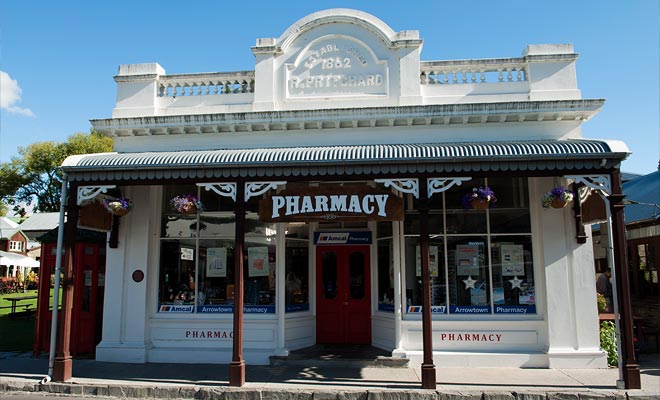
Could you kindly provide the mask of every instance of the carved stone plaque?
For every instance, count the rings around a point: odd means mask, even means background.
[[[386,96],[388,92],[388,66],[387,61],[378,59],[371,49],[359,40],[345,36],[332,35],[321,38],[313,42],[302,51],[294,64],[287,65],[286,77],[287,93],[287,98],[299,98],[341,96]]]

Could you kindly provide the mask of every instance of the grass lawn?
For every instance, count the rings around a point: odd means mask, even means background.
[[[31,351],[33,346],[34,339],[35,317],[34,313],[27,316],[19,316],[13,320],[9,318],[10,308],[0,308],[0,351]],[[11,303],[7,298],[29,296],[37,296],[37,290],[30,290],[25,293],[17,293],[0,296],[0,307],[10,307]],[[22,300],[17,303],[17,310],[23,310],[22,305],[28,304],[32,304],[32,308],[36,308],[37,298],[29,300]],[[51,299],[50,303],[52,306],[52,288],[51,291]],[[60,305],[61,303],[61,295],[60,297]]]

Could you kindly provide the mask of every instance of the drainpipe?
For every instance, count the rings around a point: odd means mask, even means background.
[[[616,283],[616,268],[614,268],[614,247],[612,227],[612,222],[610,206],[610,202],[606,195],[601,190],[599,193],[605,204],[607,222],[608,236],[607,250],[608,265],[611,269],[612,291],[612,297],[614,317],[617,348],[617,355],[619,378],[616,383],[617,388],[621,389],[625,388],[623,372],[622,347],[620,331],[620,325],[618,303],[618,299]]]
[[[60,283],[60,277],[62,262],[62,255],[65,211],[66,197],[66,192],[68,179],[66,172],[63,175],[60,202],[60,209],[57,242],[56,262],[55,271],[54,291],[53,296],[53,308],[51,325],[49,357],[48,371],[47,376],[41,380],[41,384],[48,384],[52,379],[54,368],[58,322],[59,295]]]

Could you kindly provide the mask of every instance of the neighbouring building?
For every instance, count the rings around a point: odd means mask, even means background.
[[[38,239],[41,236],[54,229],[56,229],[59,223],[59,212],[45,212],[41,213],[34,213],[20,224],[21,231],[28,237],[28,255],[38,261],[40,260],[42,251],[41,244]]]
[[[590,227],[581,225],[579,201],[562,208],[542,208],[544,194],[557,186],[584,186],[605,192],[613,202],[615,242],[620,243],[620,163],[630,152],[623,142],[583,138],[580,126],[601,111],[604,99],[583,99],[577,85],[574,48],[570,44],[528,45],[520,57],[438,61],[421,61],[422,40],[416,30],[396,32],[374,16],[354,10],[336,9],[315,13],[298,20],[278,38],[256,39],[254,71],[168,75],[158,63],[119,66],[117,100],[111,118],[92,120],[93,127],[116,141],[113,153],[72,156],[62,165],[70,186],[69,218],[76,216],[77,206],[106,198],[113,189],[134,203],[127,216],[115,216],[107,252],[102,340],[95,350],[97,360],[129,362],[231,363],[232,384],[241,384],[243,363],[268,364],[269,357],[316,344],[370,344],[421,365],[426,380],[434,365],[554,368],[606,368],[606,354],[600,350]],[[635,376],[634,354],[627,353],[626,372]],[[472,193],[491,200],[471,203]]]
[[[644,332],[653,332],[654,337],[641,339],[655,339],[660,331],[660,282],[658,277],[660,269],[660,261],[657,256],[660,249],[660,170],[649,174],[632,179],[623,183],[623,192],[626,196],[625,217],[630,288],[634,312],[643,322],[643,330],[639,336],[644,336]],[[607,233],[606,226],[601,225],[594,232],[594,251],[597,272],[601,272],[608,264],[606,255]]]
[[[0,217],[0,277],[9,278],[15,278],[19,270],[25,272],[25,268],[35,267],[39,264],[28,258],[28,237],[20,228],[18,224],[6,217]]]

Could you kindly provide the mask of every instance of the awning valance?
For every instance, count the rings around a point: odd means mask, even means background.
[[[441,173],[501,171],[601,169],[615,166],[630,153],[623,142],[599,140],[555,140],[549,141],[486,142],[458,143],[402,144],[234,149],[176,151],[168,152],[107,153],[72,156],[65,160],[63,167],[73,181],[215,178],[248,177],[327,176],[370,174],[414,173]]]

